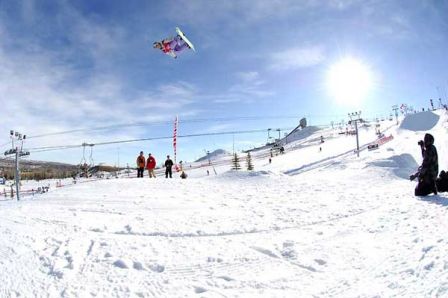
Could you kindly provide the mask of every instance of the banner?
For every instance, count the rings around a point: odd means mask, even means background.
[[[173,142],[174,156],[174,164],[176,165],[177,148],[177,134],[178,120],[178,116],[176,116],[174,124]]]

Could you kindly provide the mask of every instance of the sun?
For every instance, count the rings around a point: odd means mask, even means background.
[[[368,66],[362,63],[361,61],[354,58],[344,58],[329,68],[327,76],[327,87],[331,97],[341,104],[349,106],[355,106],[363,100],[368,94],[372,87],[372,76]]]

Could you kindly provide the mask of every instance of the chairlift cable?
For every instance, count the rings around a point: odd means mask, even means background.
[[[245,134],[266,132],[268,129],[259,129],[257,130],[248,130],[234,131],[220,132],[208,133],[196,134],[178,135],[177,138],[187,138],[192,137],[211,136],[224,135]],[[117,144],[137,142],[148,141],[160,140],[167,139],[172,139],[172,136],[160,136],[162,137],[141,138],[137,139],[121,140],[114,141],[93,143],[88,145],[93,146],[99,146]],[[29,148],[28,151],[31,152],[41,152],[63,150],[77,148],[87,145],[85,143],[79,145],[65,145],[50,147],[43,147]],[[287,130],[294,129],[289,127],[290,128],[281,128],[282,131]]]
[[[106,126],[93,127],[89,128],[83,128],[71,130],[55,132],[46,134],[34,135],[28,136],[28,139],[37,138],[74,133],[105,130],[109,130],[119,128],[140,126],[163,125],[169,125],[173,122],[171,121],[153,121],[143,122],[127,123],[117,124]],[[237,120],[246,121],[262,120],[271,119],[296,119],[300,117],[294,116],[288,115],[290,116],[251,116],[229,117],[207,118],[188,119],[182,120],[181,118],[178,122],[182,124],[189,123],[212,122],[229,121],[233,121]],[[319,115],[315,117],[328,117],[331,115]],[[337,117],[334,114],[333,117]],[[338,117],[343,115],[337,115]]]

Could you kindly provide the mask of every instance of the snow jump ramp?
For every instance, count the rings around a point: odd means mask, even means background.
[[[427,112],[422,112],[414,114],[410,114],[405,117],[400,126],[401,130],[402,129],[413,131],[424,131],[431,130],[439,122],[440,116],[436,114],[431,111],[425,111]]]

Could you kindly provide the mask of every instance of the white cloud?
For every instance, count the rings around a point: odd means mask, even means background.
[[[150,94],[143,94],[139,97],[138,102],[141,102],[141,106],[148,109],[152,109],[157,108],[167,110],[175,108],[178,110],[182,110],[187,106],[193,104],[198,96],[198,92],[194,86],[185,82],[178,82],[175,84],[168,84],[162,85],[157,88],[157,91]]]
[[[223,123],[225,124],[220,124],[212,125],[203,129],[202,129],[196,133],[213,133],[227,131],[235,127],[230,123]]]
[[[192,98],[195,94],[197,90],[194,86],[185,82],[178,82],[175,84],[169,84],[163,85],[158,88],[159,92],[158,93],[162,95],[160,96],[171,97],[177,97]]]
[[[217,104],[226,104],[237,103],[243,101],[242,97],[235,94],[228,94],[224,95],[218,95],[213,97],[213,102]]]
[[[258,72],[254,71],[250,71],[246,72],[240,72],[236,74],[237,78],[238,78],[246,82],[253,82],[258,80],[260,76],[260,75]]]
[[[33,0],[25,0],[21,1],[21,13],[22,17],[25,22],[31,22],[35,20],[35,16],[34,12],[35,6],[35,1]]]
[[[331,8],[339,10],[343,10],[347,9],[356,4],[365,4],[365,1],[363,0],[331,0],[326,3]]]
[[[157,87],[149,99],[144,93],[132,98],[126,93],[127,87],[125,82],[112,73],[106,74],[93,70],[81,80],[77,79],[82,73],[69,63],[61,63],[59,54],[37,46],[32,52],[20,49],[11,52],[7,47],[11,40],[0,21],[0,33],[2,40],[0,47],[0,101],[1,108],[0,121],[0,145],[7,142],[10,129],[17,130],[29,136],[127,123],[131,124],[140,121],[166,120],[171,118],[177,113],[184,117],[196,115],[200,110],[187,108],[193,101],[196,91],[194,87],[185,82]],[[44,138],[32,138],[27,141],[27,147],[36,147],[66,144],[80,144],[84,142],[98,142],[114,140],[138,138],[151,133],[152,128],[137,128],[131,126],[114,129],[87,131]],[[49,158],[57,159],[63,157],[65,152],[54,152]],[[146,101],[152,103],[144,107]],[[27,40],[18,40],[19,44]],[[66,159],[67,163],[75,160]],[[39,159],[40,155],[32,157]]]
[[[274,92],[265,88],[265,83],[262,79],[260,74],[256,71],[248,71],[244,72],[238,72],[234,75],[238,82],[228,88],[224,94],[218,94],[210,97],[212,98],[214,103],[223,104],[228,104],[240,102],[241,103],[249,103],[262,98],[270,96],[274,94]]]
[[[310,67],[319,64],[325,60],[325,56],[323,48],[320,46],[313,46],[309,47],[304,47],[294,48],[288,49],[284,51],[275,53],[271,55],[270,59],[269,68],[276,70],[289,70],[293,69]]]
[[[266,97],[274,94],[273,91],[266,90],[262,88],[261,88],[259,84],[237,84],[232,86],[229,90],[230,95],[231,94],[239,94],[241,97],[249,99],[252,101],[258,98]]]
[[[314,0],[255,0],[223,1],[195,0],[197,1],[181,0],[175,2],[170,9],[168,9],[167,17],[183,24],[188,24],[192,26],[202,26],[206,25],[214,27],[220,26],[223,21],[227,21],[228,26],[239,26],[243,24],[263,22],[270,18],[279,18],[306,13],[314,9],[328,9],[341,11],[349,8],[358,3],[362,3],[362,0],[332,0],[328,1]],[[231,17],[232,23],[227,20]]]

